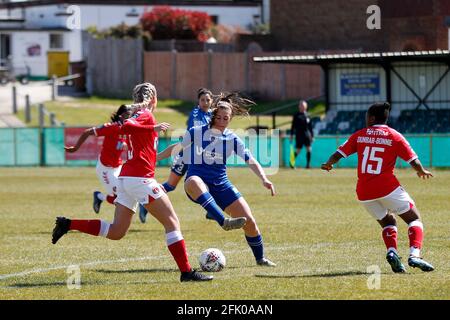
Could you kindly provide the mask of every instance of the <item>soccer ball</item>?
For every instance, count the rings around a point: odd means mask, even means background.
[[[199,258],[199,262],[200,266],[203,271],[212,272],[218,272],[222,270],[225,266],[226,264],[226,259],[222,252],[218,249],[214,248],[208,248],[202,252]]]

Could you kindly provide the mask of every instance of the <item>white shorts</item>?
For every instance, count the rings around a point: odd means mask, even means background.
[[[120,177],[118,180],[117,198],[115,199],[115,203],[118,203],[126,207],[135,212],[137,208],[138,203],[144,205],[149,203],[159,198],[165,194],[159,184],[155,179],[149,178],[127,177]]]
[[[360,201],[365,208],[372,216],[378,220],[381,220],[389,213],[400,215],[410,210],[415,204],[411,197],[409,195],[403,188],[404,187],[399,186],[392,192],[386,196],[378,199],[364,201]]]
[[[102,184],[106,193],[112,195],[112,194],[116,194],[118,183],[118,177],[120,173],[122,167],[121,165],[117,167],[109,167],[105,166],[101,163],[100,159],[98,159],[96,167],[96,171],[98,178]]]

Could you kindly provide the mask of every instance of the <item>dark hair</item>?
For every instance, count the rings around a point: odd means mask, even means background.
[[[117,110],[117,111],[112,114],[111,117],[111,121],[114,122],[119,122],[121,120],[120,117],[122,115],[130,110],[130,107],[126,105],[122,104]]]
[[[212,115],[210,124],[211,126],[214,124],[214,120],[217,114],[218,110],[223,109],[229,109],[231,112],[231,116],[233,117],[237,115],[245,116],[249,115],[250,106],[256,105],[254,101],[241,97],[238,93],[232,92],[234,93],[221,93],[218,95],[213,97],[213,101],[211,109],[212,109]]]
[[[387,102],[379,102],[372,104],[369,108],[367,112],[369,116],[373,116],[375,119],[376,124],[384,124],[386,123],[389,116],[389,111],[390,113],[391,108],[390,104]]]
[[[199,100],[201,96],[203,95],[210,94],[208,95],[212,96],[212,92],[208,89],[204,88],[199,88],[197,94],[198,94],[198,98]]]

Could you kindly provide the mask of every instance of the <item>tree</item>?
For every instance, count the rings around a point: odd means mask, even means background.
[[[140,19],[143,29],[151,34],[152,39],[156,40],[179,39],[196,39],[200,41],[206,41],[209,37],[209,30],[212,25],[212,21],[209,15],[204,12],[175,9],[169,6],[155,6],[152,11],[144,13]]]

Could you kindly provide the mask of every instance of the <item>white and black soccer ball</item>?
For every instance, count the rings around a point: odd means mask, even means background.
[[[218,272],[222,270],[225,266],[226,264],[226,259],[223,253],[219,249],[215,248],[208,248],[201,253],[199,258],[199,262],[200,266],[203,271],[212,272]]]

